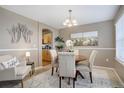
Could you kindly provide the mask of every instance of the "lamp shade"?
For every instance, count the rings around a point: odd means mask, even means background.
[[[30,57],[30,52],[26,52],[26,57]]]

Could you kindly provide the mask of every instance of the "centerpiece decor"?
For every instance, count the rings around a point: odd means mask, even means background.
[[[63,43],[65,43],[62,37],[58,36],[55,38],[55,45],[56,43],[55,48],[56,46],[57,50],[62,50],[64,48],[65,44]]]

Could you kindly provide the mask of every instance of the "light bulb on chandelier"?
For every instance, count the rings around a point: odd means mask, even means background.
[[[72,19],[72,18],[71,14],[72,10],[69,10],[69,16],[63,23],[64,26],[70,27],[78,25],[76,19]]]

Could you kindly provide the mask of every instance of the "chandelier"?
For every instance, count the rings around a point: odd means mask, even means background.
[[[76,26],[77,25],[77,21],[74,19],[72,19],[71,12],[72,14],[72,10],[69,10],[69,15],[67,19],[63,22],[63,25],[69,27]]]

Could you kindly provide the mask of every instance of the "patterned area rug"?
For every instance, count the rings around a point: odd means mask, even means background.
[[[93,82],[91,85],[90,81],[89,74],[85,72],[82,71],[83,76],[84,74],[85,79],[82,79],[79,75],[78,78],[75,84],[76,88],[114,88],[123,87],[118,80],[113,71],[109,70],[98,69],[94,69],[93,72]],[[47,70],[49,71],[44,72],[32,77],[32,78],[29,79],[24,82],[24,87],[27,88],[58,88],[59,86],[59,79],[57,73],[55,73],[52,77],[51,74],[51,70]],[[0,84],[0,87],[8,87],[17,88],[21,87],[20,83],[16,82],[5,82],[7,83]],[[68,80],[68,78],[67,80],[66,78],[62,80],[62,87],[65,88],[72,88],[72,81],[71,79],[71,84],[69,85],[67,84]]]

